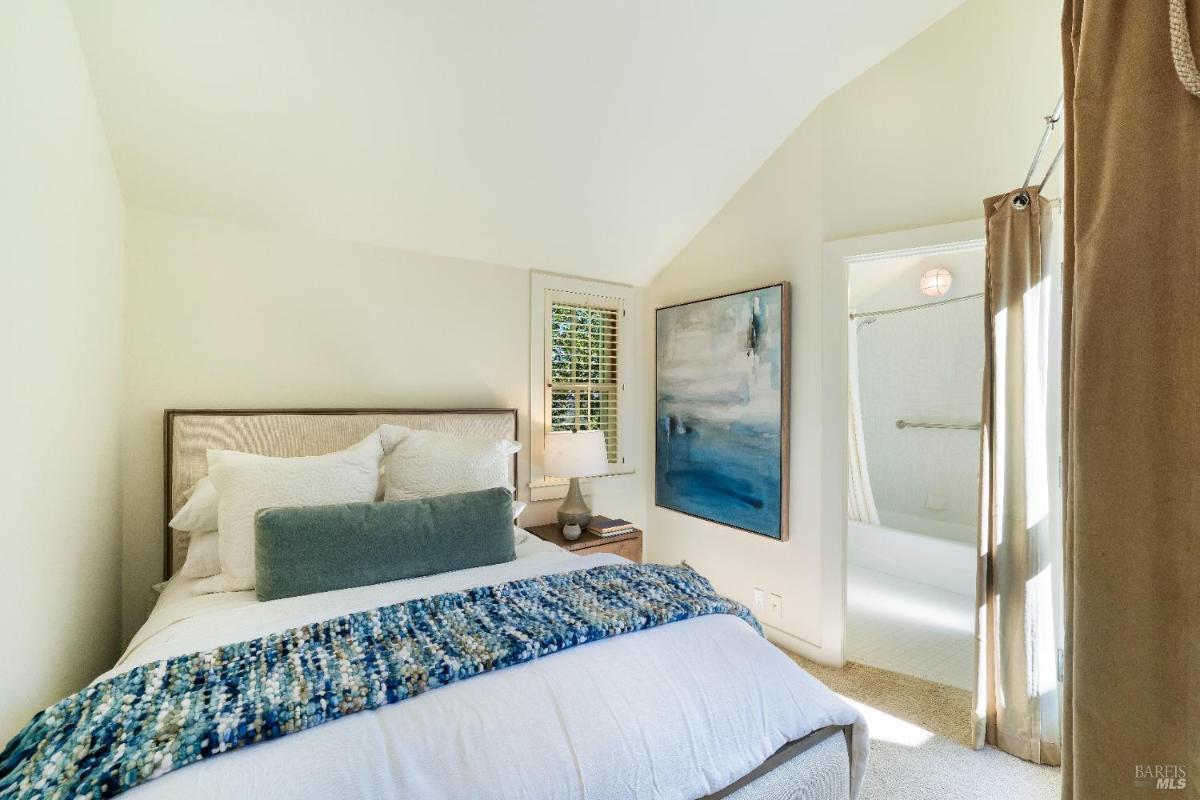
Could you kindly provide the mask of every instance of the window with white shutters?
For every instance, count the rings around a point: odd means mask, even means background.
[[[604,432],[610,464],[621,464],[620,419],[621,373],[619,340],[623,310],[620,300],[598,296],[551,292],[547,299],[546,366],[545,419],[549,421],[548,430],[600,430]]]
[[[601,485],[614,492],[628,489],[632,481],[616,477],[635,474],[643,437],[638,398],[639,289],[631,287],[535,272],[530,277],[530,304],[529,487],[531,500],[548,500],[565,497],[567,480],[544,474],[545,436],[554,431],[601,430],[605,438],[609,468]]]

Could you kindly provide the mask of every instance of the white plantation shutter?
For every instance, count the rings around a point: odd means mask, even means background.
[[[620,329],[623,312],[620,300],[612,298],[550,291],[548,298],[548,320],[546,366],[546,417],[551,431],[600,430],[604,432],[610,464],[620,463],[619,420],[620,383],[618,358]]]

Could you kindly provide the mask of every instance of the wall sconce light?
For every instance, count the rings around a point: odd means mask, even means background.
[[[935,268],[924,273],[920,280],[920,290],[924,295],[932,297],[940,297],[947,293],[952,283],[952,276],[949,270],[942,268]]]

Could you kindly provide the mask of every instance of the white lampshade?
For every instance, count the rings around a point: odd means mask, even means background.
[[[544,472],[547,477],[562,478],[579,478],[603,475],[608,472],[608,464],[606,444],[603,432],[599,430],[587,430],[585,431],[565,431],[551,432],[546,435],[544,459]]]

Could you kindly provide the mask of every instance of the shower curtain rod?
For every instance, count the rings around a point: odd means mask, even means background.
[[[935,302],[881,310],[853,313],[848,314],[850,320],[861,318],[872,318],[911,311],[931,308],[983,297],[984,292],[977,293]]]

